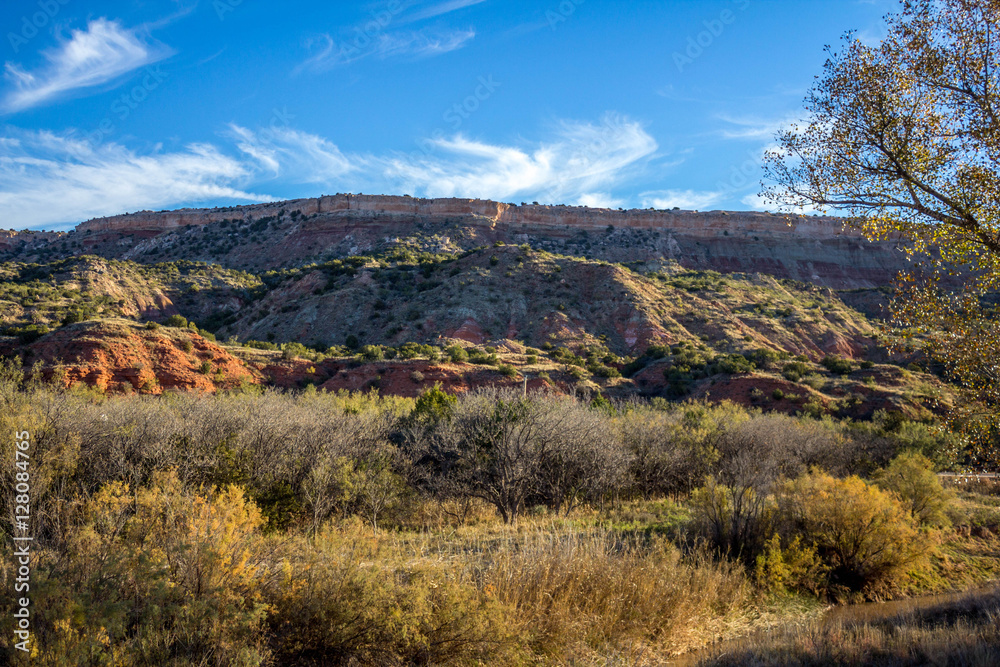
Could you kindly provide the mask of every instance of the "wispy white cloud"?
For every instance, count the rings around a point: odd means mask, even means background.
[[[415,11],[406,15],[405,21],[406,23],[419,21],[443,15],[471,6],[485,2],[485,0],[447,0]]]
[[[276,127],[258,131],[231,124],[230,129],[240,151],[273,176],[284,178],[300,183],[332,183],[365,163],[364,157],[349,158],[340,149],[325,138],[286,127]]]
[[[415,31],[399,31],[367,35],[362,39],[357,37],[338,42],[328,33],[307,40],[306,47],[313,53],[293,71],[297,73],[305,70],[324,71],[349,64],[373,56],[380,59],[404,58],[417,59],[439,55],[460,49],[473,40],[476,34],[475,29],[426,29]]]
[[[383,58],[394,57],[412,57],[417,58],[437,55],[460,49],[475,37],[475,30],[471,29],[464,30],[448,30],[438,31],[426,30],[414,32],[404,32],[381,35],[376,48],[376,54]]]
[[[430,196],[464,196],[502,198],[521,196],[552,202],[579,203],[621,180],[627,172],[652,155],[657,150],[657,143],[639,123],[610,114],[599,124],[566,121],[559,124],[554,139],[529,148],[493,144],[472,140],[461,135],[430,142],[439,154],[398,156],[387,161],[385,172],[387,179],[399,182],[411,190]]]
[[[45,132],[17,131],[0,143],[0,218],[19,228],[77,222],[88,218],[144,209],[156,209],[221,198],[242,201],[266,201],[273,198],[241,189],[253,172],[245,163],[225,155],[212,145],[193,144],[174,152],[155,151],[141,155],[114,143],[105,143],[96,147],[72,137]]]
[[[253,129],[231,124],[226,134],[230,148],[195,143],[180,150],[165,153],[160,147],[144,155],[110,142],[95,146],[70,136],[10,129],[0,140],[0,218],[22,227],[68,223],[129,210],[160,209],[211,200],[266,201],[272,198],[249,190],[251,184],[320,185],[325,189],[391,193],[407,192],[422,196],[456,196],[575,204],[613,208],[626,204],[611,194],[615,187],[644,166],[657,150],[657,144],[640,123],[611,114],[598,123],[567,121],[558,123],[551,138],[531,144],[509,145],[479,141],[457,135],[428,142],[428,152],[375,154],[346,153],[328,139],[284,125]]]
[[[85,30],[75,30],[54,49],[43,52],[46,63],[36,71],[30,72],[15,63],[5,62],[5,76],[13,88],[5,95],[4,106],[7,111],[19,111],[43,104],[76,90],[100,85],[136,69],[158,61],[170,55],[170,49],[135,30],[126,29],[118,22],[102,18],[91,21]]]
[[[724,115],[719,116],[720,119],[731,126],[720,130],[721,136],[726,139],[757,140],[772,141],[778,132],[789,129],[794,125],[803,125],[802,112],[798,112],[778,118],[740,117]]]
[[[504,199],[520,197],[530,200],[610,207],[624,204],[606,191],[657,151],[657,144],[639,123],[616,115],[606,116],[601,124],[566,121],[557,123],[553,139],[532,145],[512,146],[474,140],[460,134],[421,142],[427,152],[374,154],[346,154],[326,138],[285,127],[254,130],[232,125],[231,134],[253,169],[270,178],[280,178],[300,183],[320,183],[332,187],[378,189],[388,192],[404,192],[433,197],[461,196]]]
[[[645,208],[652,207],[658,209],[667,209],[678,208],[686,210],[705,210],[720,203],[725,197],[725,192],[716,191],[678,190],[669,189],[663,190],[640,193],[641,205]]]

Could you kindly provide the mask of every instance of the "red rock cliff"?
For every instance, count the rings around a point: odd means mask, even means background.
[[[473,227],[477,242],[533,243],[558,252],[579,252],[558,244],[586,236],[589,256],[616,262],[674,260],[687,268],[728,272],[763,273],[817,283],[835,288],[870,287],[887,284],[905,264],[894,242],[869,243],[856,231],[845,229],[840,218],[767,214],[762,212],[615,210],[567,206],[517,205],[478,199],[421,199],[413,197],[339,194],[331,196],[234,207],[135,213],[91,220],[78,226],[77,231],[87,234],[91,248],[103,243],[124,248],[122,258],[132,258],[146,246],[139,244],[136,251],[127,250],[129,243],[187,226],[201,226],[228,219],[251,221],[299,212],[294,228],[268,240],[266,256],[284,265],[304,262],[320,252],[354,254],[371,250],[386,239],[407,237],[418,225]],[[263,258],[259,250],[247,245],[247,253]],[[253,269],[275,268],[263,264],[251,265]],[[135,239],[121,246],[121,236]]]

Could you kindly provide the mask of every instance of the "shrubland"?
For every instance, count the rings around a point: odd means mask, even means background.
[[[124,398],[45,385],[10,362],[0,372],[0,421],[5,429],[31,433],[32,574],[33,624],[37,664],[277,665],[282,664],[605,664],[651,664],[722,637],[736,636],[803,605],[781,602],[876,599],[951,586],[945,560],[957,558],[945,525],[964,522],[970,494],[959,504],[941,488],[931,462],[947,444],[929,425],[881,420],[866,424],[764,413],[728,403],[615,402],[483,388],[456,397],[434,386],[415,399],[354,393],[290,392],[253,388],[212,395],[178,393]],[[12,612],[13,571],[0,572],[1,614]],[[12,478],[3,476],[2,527],[11,535]],[[991,526],[1000,510],[980,502],[978,521]],[[9,636],[0,638],[3,660],[17,661]],[[12,466],[13,449],[4,448],[4,466]],[[977,560],[985,578],[996,571]],[[14,557],[5,539],[3,562]]]

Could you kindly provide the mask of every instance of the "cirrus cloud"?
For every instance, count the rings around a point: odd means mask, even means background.
[[[429,144],[438,151],[427,155],[400,155],[387,160],[384,171],[387,178],[399,181],[406,187],[433,197],[465,196],[489,198],[507,198],[522,196],[553,202],[568,203],[597,202],[618,203],[600,191],[620,181],[629,170],[638,166],[657,150],[657,143],[639,123],[615,114],[608,114],[600,124],[565,120],[558,124],[555,137],[533,147],[505,146],[472,140],[461,135],[433,140]]]
[[[640,198],[644,208],[668,209],[677,208],[687,210],[697,210],[706,209],[721,202],[725,196],[725,192],[686,190],[674,190],[668,189],[641,193]]]
[[[80,89],[89,88],[105,83],[134,70],[161,60],[172,53],[169,48],[122,26],[119,22],[102,18],[91,21],[85,30],[73,30],[69,39],[62,40],[57,48],[43,52],[46,63],[34,72],[23,69],[20,65],[10,62],[5,63],[5,77],[12,86],[4,98],[4,109],[10,112],[16,112],[46,103]]]
[[[267,201],[274,198],[242,190],[238,184],[248,181],[253,172],[245,164],[206,144],[191,144],[179,151],[167,152],[157,149],[142,155],[111,142],[95,147],[74,137],[43,131],[35,132],[21,131],[0,140],[0,217],[22,228],[73,223],[90,218],[143,209],[156,209],[216,199],[228,199],[253,202]]]
[[[611,113],[600,124],[566,120],[557,124],[555,133],[544,141],[506,145],[456,135],[432,140],[428,152],[372,154],[346,153],[329,139],[284,125],[253,129],[233,124],[225,134],[231,145],[191,144],[170,152],[159,147],[142,154],[110,141],[96,146],[71,135],[10,129],[0,141],[0,217],[22,227],[57,226],[131,210],[167,208],[220,201],[260,202],[275,198],[250,190],[266,184],[288,191],[307,185],[340,191],[407,192],[420,196],[533,200],[615,208],[626,203],[611,191],[647,161],[657,150],[657,143],[639,123]],[[315,194],[313,187],[298,197]]]

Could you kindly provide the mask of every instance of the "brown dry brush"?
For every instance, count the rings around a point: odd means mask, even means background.
[[[932,664],[949,664],[984,667],[1000,664],[1000,592],[995,589],[964,594],[929,604],[917,600],[901,604],[890,613],[875,609],[871,617],[849,608],[832,619],[801,626],[783,627],[737,640],[706,651],[700,659],[690,663],[710,667],[739,666],[830,665],[859,664],[887,667],[907,667]]]
[[[417,401],[372,395],[265,392],[208,396],[184,394],[118,399],[34,385],[9,364],[0,371],[0,427],[31,432],[34,630],[41,664],[421,664],[591,662],[609,654],[640,665],[739,628],[753,604],[749,571],[730,557],[764,554],[753,581],[789,585],[835,571],[838,544],[818,544],[823,532],[805,515],[782,519],[766,499],[781,496],[780,476],[795,477],[814,465],[845,474],[872,471],[917,442],[871,427],[765,415],[733,406],[624,404],[597,408],[562,396],[483,390],[452,398],[430,392]],[[740,530],[708,532],[716,551],[638,531],[595,529],[560,518],[585,505],[598,510],[630,498],[684,497],[703,486],[706,474],[715,476],[721,512],[745,489],[751,499],[725,520]],[[11,534],[12,480],[0,475],[3,531]],[[12,611],[13,578],[8,568],[0,570],[0,615]],[[793,545],[795,531],[814,537],[812,571]],[[927,491],[920,477],[892,475],[884,483]],[[0,660],[15,660],[9,637],[0,636]],[[818,592],[845,583],[829,576]],[[10,540],[4,540],[2,562],[11,562]],[[13,451],[3,450],[3,464],[11,470]]]

